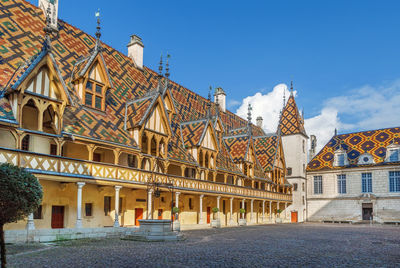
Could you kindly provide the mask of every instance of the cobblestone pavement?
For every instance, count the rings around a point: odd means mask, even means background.
[[[115,239],[89,240],[71,241],[60,243],[50,250],[9,256],[8,261],[9,267],[294,267],[298,266],[315,267],[400,267],[400,227],[384,226],[316,224],[283,224],[279,225],[250,226],[245,227],[184,231],[186,240],[178,242],[140,242]]]

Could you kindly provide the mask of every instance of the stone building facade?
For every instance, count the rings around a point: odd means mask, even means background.
[[[381,223],[400,223],[400,217],[400,144],[400,127],[352,133],[339,135],[335,135],[309,163],[307,169],[307,189],[308,221],[339,222],[350,222],[373,221]]]
[[[286,167],[280,134],[267,134],[251,122],[251,109],[246,121],[225,109],[225,93],[221,88],[217,88],[214,102],[199,95],[170,80],[168,58],[165,68],[161,62],[158,73],[143,65],[143,41],[134,34],[128,46],[128,56],[101,42],[100,20],[94,37],[63,21],[54,18],[50,11],[58,8],[58,1],[40,1],[42,9],[22,0],[12,0],[0,2],[2,13],[0,24],[7,27],[2,29],[0,60],[0,162],[7,162],[24,167],[36,175],[44,190],[42,206],[27,219],[6,225],[9,235],[15,230],[45,230],[71,228],[82,229],[138,225],[138,219],[172,219],[171,208],[178,207],[180,211],[179,220],[182,225],[196,225],[209,224],[212,217],[211,208],[218,207],[220,211],[216,215],[223,225],[236,225],[242,216],[250,224],[273,222],[278,217],[284,218],[285,214],[278,215],[277,210],[283,210],[292,203],[292,186],[285,180]],[[239,215],[239,208],[245,208],[246,212]]]

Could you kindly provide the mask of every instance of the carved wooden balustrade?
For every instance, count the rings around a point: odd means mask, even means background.
[[[239,196],[245,198],[273,200],[287,202],[292,202],[292,195],[288,194],[271,192],[263,190],[254,189],[233,185],[229,185],[221,183],[177,176],[160,173],[156,173],[144,170],[115,165],[68,158],[64,157],[41,154],[37,153],[4,148],[0,148],[0,163],[11,163],[28,169],[34,173],[38,173],[60,175],[66,175],[79,178],[91,178],[99,180],[111,180],[145,185],[149,176],[156,176],[156,180],[162,184],[172,183],[175,189],[187,190],[234,196]]]

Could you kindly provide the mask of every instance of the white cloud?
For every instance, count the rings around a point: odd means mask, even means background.
[[[357,89],[347,91],[346,94],[328,99],[323,104],[320,113],[313,117],[305,119],[305,127],[308,135],[316,135],[317,139],[317,150],[320,150],[329,140],[333,136],[335,127],[341,133],[398,126],[400,125],[400,79],[389,84],[375,87],[367,85]],[[279,118],[279,113],[282,108],[282,103],[283,91],[288,99],[289,94],[288,87],[284,84],[280,84],[274,87],[272,91],[262,94],[263,90],[252,96],[249,96],[243,99],[241,106],[237,109],[236,114],[247,119],[247,109],[249,102],[253,107],[252,115],[254,124],[256,116],[262,116],[264,120],[264,128],[266,132],[272,132],[276,131]]]
[[[241,102],[233,99],[230,99],[229,101],[228,99],[227,108],[230,109],[241,104]]]
[[[237,109],[236,114],[243,118],[247,118],[248,108],[249,102],[252,106],[252,122],[255,123],[256,118],[259,116],[263,117],[263,127],[266,132],[274,132],[276,131],[279,118],[279,114],[283,107],[283,95],[285,91],[286,101],[288,98],[290,93],[286,84],[279,84],[274,87],[272,91],[265,94],[265,95],[258,91],[255,95],[244,98],[240,107]],[[296,91],[293,92],[296,94]]]

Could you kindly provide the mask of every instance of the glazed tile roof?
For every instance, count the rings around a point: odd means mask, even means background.
[[[203,136],[203,133],[206,131],[207,127],[207,120],[196,120],[198,121],[186,122],[181,124],[182,134],[182,138],[184,142],[185,146],[193,147],[194,146],[198,146],[200,143]]]
[[[273,170],[275,158],[276,158],[277,150],[279,144],[278,143],[279,138],[278,135],[272,134],[272,135],[257,137],[254,138],[254,143],[255,153],[257,157],[257,158],[265,172],[268,172]]]
[[[226,145],[222,141],[220,148],[220,152],[217,156],[217,169],[226,171],[233,172],[239,174],[241,174],[242,173],[240,169],[234,162],[226,147]]]
[[[304,124],[303,120],[298,110],[293,94],[291,94],[282,113],[282,114],[279,127],[283,136],[287,135],[296,134],[301,134],[306,135]]]
[[[347,155],[349,163],[349,167],[354,167],[358,166],[358,160],[359,156],[365,153],[371,154],[376,165],[385,164],[386,150],[387,146],[393,143],[400,143],[400,127],[393,128],[389,128],[377,130],[359,132],[339,135],[334,136],[309,163],[307,167],[307,171],[327,170],[337,168],[344,168],[342,167],[333,167],[334,156],[334,152],[339,149],[341,149],[345,151]]]
[[[122,53],[103,43],[100,55],[104,61],[112,87],[108,91],[106,95],[106,111],[100,112],[86,107],[80,104],[80,100],[70,82],[85,70],[94,56],[93,50],[96,46],[96,41],[94,37],[63,21],[58,19],[58,35],[51,40],[51,56],[54,60],[54,65],[59,71],[62,82],[66,81],[66,92],[72,100],[64,115],[64,133],[100,140],[108,141],[126,146],[137,147],[136,143],[124,128],[124,120],[125,104],[130,101],[139,100],[129,107],[129,117],[127,123],[133,126],[141,120],[151,105],[150,96],[158,85],[158,74],[145,66],[142,71],[137,68],[131,59]],[[43,50],[44,34],[43,29],[45,25],[43,11],[39,8],[22,0],[0,1],[0,88],[5,88],[15,84],[20,76],[28,70],[30,62],[38,57]],[[196,164],[192,156],[185,150],[181,139],[180,122],[185,122],[198,120],[206,116],[207,100],[199,95],[171,80],[169,86],[176,112],[170,123],[173,134],[171,141],[168,147],[168,157]],[[247,121],[229,111],[219,113],[225,129],[235,129],[247,126]],[[0,101],[0,119],[14,120],[10,105],[4,96]],[[227,168],[236,170],[236,165],[232,163],[228,150],[219,157],[220,169]],[[242,146],[245,141],[240,141],[232,147],[236,159],[243,157],[235,148]],[[262,129],[252,125],[253,135],[265,135]],[[212,104],[212,115],[216,114],[216,106]],[[194,133],[194,141],[198,138]]]
[[[250,145],[251,138],[247,135],[242,135],[244,136],[240,136],[226,137],[225,136],[224,141],[231,155],[234,162],[236,163],[245,161],[247,152]]]

